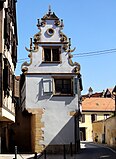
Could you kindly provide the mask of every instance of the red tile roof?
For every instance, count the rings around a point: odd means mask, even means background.
[[[94,97],[102,97],[103,96],[103,92],[98,92],[100,93],[97,92],[95,93],[94,93],[89,96],[89,94],[82,95],[82,99],[84,100],[85,98]]]
[[[99,98],[94,97],[92,98],[91,96],[90,98],[86,98],[83,102],[82,100],[82,111],[114,111],[115,109],[115,100],[111,98],[101,98],[103,97]]]

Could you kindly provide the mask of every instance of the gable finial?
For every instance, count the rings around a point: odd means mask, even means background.
[[[51,5],[49,5],[49,14],[51,14]]]

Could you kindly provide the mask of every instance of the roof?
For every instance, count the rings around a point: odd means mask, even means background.
[[[55,14],[54,12],[50,14],[49,13],[43,16],[42,20],[58,20],[59,19]]]
[[[51,7],[49,5],[49,9],[48,13],[43,16],[42,20],[59,20],[59,19],[54,12],[51,12]]]
[[[98,92],[100,93],[97,92],[95,93],[94,93],[90,95],[88,94],[83,95],[81,96],[85,98],[92,97],[102,97],[103,93],[104,92]]]
[[[90,98],[86,98],[82,103],[82,111],[114,111],[115,109],[115,100],[111,98],[101,98],[103,97],[99,98],[94,97],[92,98],[91,96]]]

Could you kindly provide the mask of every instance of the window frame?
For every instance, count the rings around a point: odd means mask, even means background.
[[[82,114],[81,119],[81,123],[85,123],[85,114]]]
[[[73,85],[73,77],[53,77],[53,95],[56,96],[73,96],[74,95],[74,91],[73,88],[74,90]],[[62,80],[62,81],[66,80],[70,80],[70,93],[56,92],[56,81],[59,81],[57,80]]]
[[[97,114],[91,114],[91,123],[94,123],[92,122],[97,121]]]
[[[110,117],[110,114],[104,114],[104,119],[106,119]]]
[[[43,51],[42,62],[45,63],[61,63],[61,46],[43,46]],[[50,49],[50,61],[45,60],[45,49]],[[54,56],[53,55],[53,49],[58,49],[58,53],[59,57],[58,56],[59,59],[55,61],[54,59],[53,61]]]

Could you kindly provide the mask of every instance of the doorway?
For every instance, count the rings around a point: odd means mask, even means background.
[[[84,127],[80,128],[80,139],[81,141],[85,141],[86,139],[86,129],[87,128]]]

